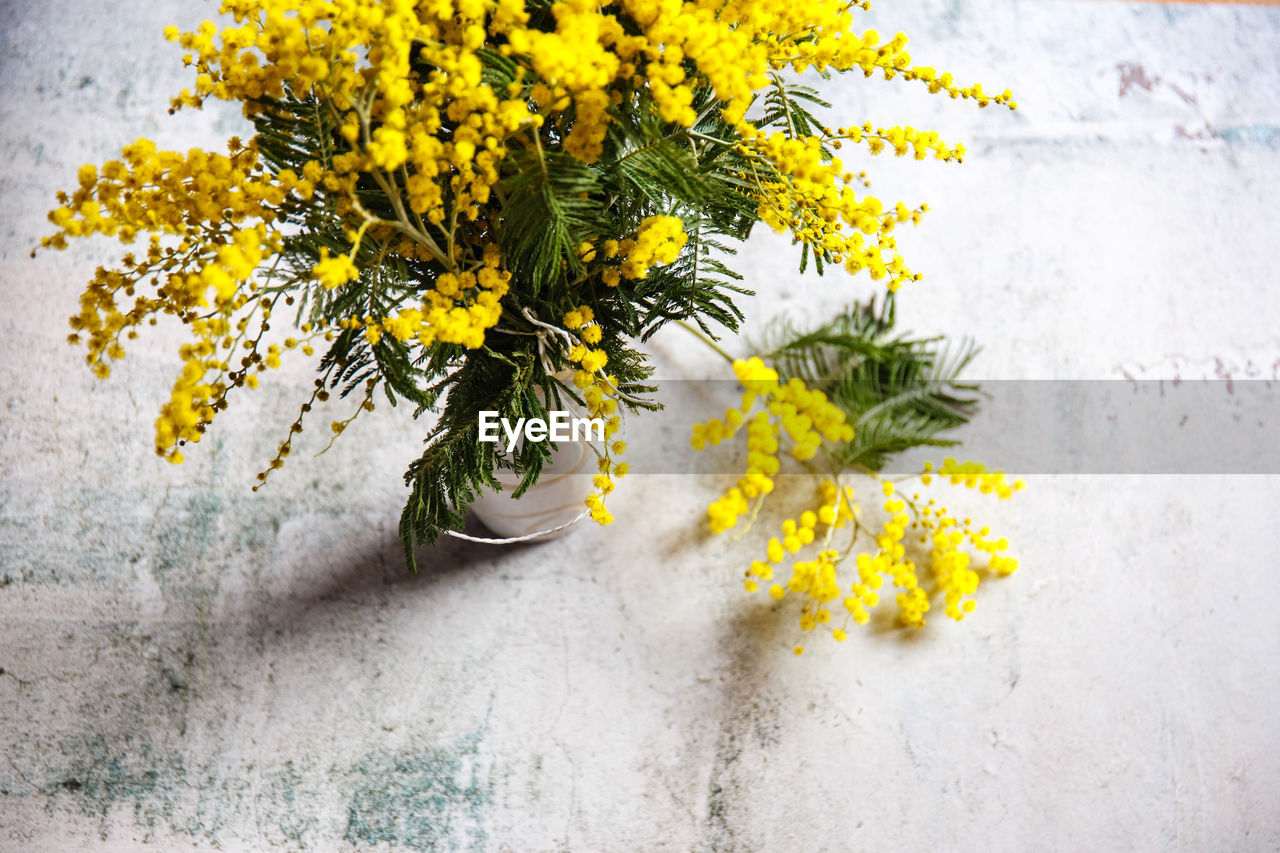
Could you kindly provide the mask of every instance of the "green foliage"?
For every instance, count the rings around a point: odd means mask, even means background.
[[[760,122],[761,126],[785,127],[792,137],[800,136],[821,135],[824,127],[805,104],[809,104],[823,108],[830,108],[831,104],[820,97],[815,89],[795,83],[789,83],[774,74],[772,88],[766,92],[763,100],[764,110]],[[824,148],[824,154],[830,156],[830,151]]]
[[[546,152],[539,147],[521,152],[512,157],[517,170],[498,186],[505,195],[503,223],[497,235],[509,268],[522,272],[519,286],[529,295],[538,296],[547,287],[559,284],[561,294],[567,290],[568,278],[580,276],[584,269],[575,249],[581,242],[599,236],[606,200],[601,192],[599,171],[570,155],[554,151]]]
[[[959,381],[959,376],[979,350],[967,339],[953,347],[943,337],[917,338],[895,333],[895,298],[889,293],[878,306],[874,300],[853,305],[835,318],[812,331],[802,332],[785,319],[773,323],[766,337],[766,351],[760,355],[776,369],[783,380],[796,377],[824,393],[845,412],[856,433],[854,439],[841,447],[837,461],[844,466],[881,470],[891,456],[917,446],[948,447],[959,443],[938,434],[965,424],[977,413],[979,386]]]

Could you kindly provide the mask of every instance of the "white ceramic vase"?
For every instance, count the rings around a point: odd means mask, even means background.
[[[544,531],[554,531],[535,538],[548,539],[563,535],[578,526],[569,524],[585,511],[584,501],[593,489],[593,476],[596,471],[596,455],[586,442],[562,442],[552,452],[552,458],[543,468],[538,482],[517,499],[511,496],[521,479],[508,470],[500,470],[494,473],[503,488],[503,492],[487,492],[470,505],[475,517],[498,538],[526,537]]]

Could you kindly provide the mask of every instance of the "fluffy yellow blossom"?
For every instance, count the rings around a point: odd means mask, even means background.
[[[616,481],[628,473],[628,464],[616,462],[616,457],[625,452],[626,443],[615,438],[621,427],[621,420],[617,412],[619,391],[615,378],[603,372],[608,358],[603,350],[591,349],[579,344],[568,354],[570,360],[579,364],[573,378],[575,386],[581,390],[589,417],[604,419],[605,442],[598,452],[599,471],[593,478],[594,491],[585,500],[591,519],[602,525],[609,525],[614,519],[605,504],[605,497],[615,489]],[[577,330],[580,337],[585,341],[592,330],[596,330],[595,339],[599,340],[599,325],[591,325],[596,317],[590,306],[582,305],[567,314],[563,321],[566,327]]]
[[[1008,541],[992,537],[987,527],[974,530],[968,517],[961,522],[936,503],[900,493],[892,481],[882,479],[877,482],[883,497],[883,521],[878,530],[863,525],[853,489],[830,480],[820,482],[818,505],[782,522],[779,533],[766,541],[763,555],[751,562],[742,581],[747,592],[756,592],[765,584],[772,600],[800,598],[799,628],[808,633],[824,625],[838,642],[847,638],[848,624],[866,625],[882,599],[881,590],[886,580],[899,590],[895,600],[901,625],[917,629],[923,627],[935,596],[940,596],[945,614],[958,621],[976,609],[973,597],[981,579],[973,555],[988,555],[986,569],[1001,576],[1017,569],[1017,561],[1002,555]],[[729,409],[725,417],[694,426],[692,444],[698,449],[730,439],[743,422],[748,426],[748,470],[738,483],[707,507],[710,530],[718,534],[735,527],[743,516],[755,517],[751,499],[761,500],[774,486],[769,473],[776,473],[780,437],[790,438],[794,457],[804,460],[821,440],[847,441],[853,434],[842,418],[826,410],[830,403],[795,380],[780,385],[777,373],[758,359],[735,361],[734,370],[744,388],[742,409]],[[937,469],[928,463],[919,477],[926,486],[937,475],[981,492],[1006,497],[1025,487],[1021,480],[1007,484],[1004,475],[975,462],[959,463],[949,458]],[[923,578],[909,552],[911,530],[920,530],[919,543],[931,546],[927,552],[929,575]],[[849,525],[854,533],[848,545],[833,547],[833,533]],[[765,400],[766,409],[746,419],[744,413],[759,400]],[[865,535],[875,548],[859,552],[856,542]],[[845,568],[850,557],[853,576]],[[813,556],[801,555],[812,546]]]
[[[739,518],[749,512],[749,500],[760,499],[774,490],[773,476],[779,472],[780,438],[789,439],[791,456],[801,461],[813,458],[824,441],[835,443],[851,440],[853,433],[844,413],[820,391],[808,389],[798,378],[780,384],[777,372],[767,366],[757,357],[733,362],[733,369],[744,389],[740,407],[727,410],[724,420],[716,419],[693,426],[691,444],[696,451],[733,437],[743,424],[747,424],[747,467],[737,484],[708,508],[709,525],[714,534],[735,527]],[[763,404],[763,410],[750,414],[758,401]]]
[[[327,249],[322,249],[321,258],[313,268],[312,272],[314,277],[327,289],[333,289],[357,278],[358,270],[348,256],[342,255],[335,257],[330,257]]]
[[[682,221],[676,216],[660,216],[646,217],[639,225],[635,239],[622,240],[615,252],[624,257],[618,273],[629,279],[643,279],[652,266],[668,264],[675,261],[687,240]]]
[[[860,198],[845,182],[845,171],[840,159],[825,160],[819,137],[793,138],[782,132],[766,134],[743,122],[740,128],[744,140],[739,147],[743,153],[764,163],[776,178],[760,183],[758,216],[777,231],[789,230],[796,240],[833,263],[842,264],[851,274],[865,270],[875,279],[887,278],[890,290],[897,290],[903,283],[917,279],[897,253],[892,229],[902,221],[914,221],[918,214],[901,205],[886,210],[878,198],[867,196]]]

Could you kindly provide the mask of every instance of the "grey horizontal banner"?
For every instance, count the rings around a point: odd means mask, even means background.
[[[981,392],[958,392],[957,396],[975,399],[977,411],[969,424],[936,436],[961,442],[957,447],[918,447],[891,458],[882,471],[890,475],[920,472],[923,461],[939,462],[945,457],[979,461],[1013,475],[1056,474],[1280,474],[1280,380],[1209,380],[970,380]],[[743,388],[732,380],[657,380],[652,398],[663,405],[662,411],[627,413],[620,436],[628,445],[621,458],[635,474],[740,474],[746,465],[746,427],[718,445],[697,452],[690,445],[693,424],[725,416],[726,408],[739,406]],[[784,437],[780,450],[783,473],[807,470],[790,459],[790,441]],[[824,468],[822,453],[810,463]],[[763,408],[759,401],[750,414]]]

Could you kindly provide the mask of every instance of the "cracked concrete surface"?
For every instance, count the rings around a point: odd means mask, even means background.
[[[1279,632],[1277,477],[1036,477],[1020,500],[972,509],[1012,541],[1023,569],[980,590],[978,611],[961,626],[936,618],[921,632],[857,631],[843,647],[816,642],[797,660],[793,622],[743,594],[735,579],[757,544],[702,537],[700,519],[717,483],[693,476],[634,477],[615,493],[616,524],[536,546],[498,548],[452,541],[422,553],[420,575],[404,571],[394,529],[403,497],[400,475],[423,431],[381,408],[319,460],[301,451],[264,492],[247,488],[292,418],[308,371],[294,364],[231,410],[177,469],[151,455],[151,424],[172,380],[179,332],[163,328],[139,341],[108,383],[93,380],[63,336],[83,282],[119,250],[104,242],[29,259],[55,191],[141,134],[167,147],[216,146],[243,126],[234,111],[167,117],[167,97],[190,82],[162,27],[196,23],[213,9],[189,0],[129,4],[0,2],[0,295],[0,851],[157,850],[836,851],[855,849],[1275,849],[1280,843]],[[874,26],[911,35],[915,59],[1016,93],[1022,107],[1014,116],[933,99],[898,85],[848,79],[827,85],[839,117],[935,127],[972,151],[964,166],[875,159],[866,168],[886,200],[928,201],[934,212],[901,242],[925,280],[902,296],[905,326],[972,335],[985,346],[974,374],[984,378],[1271,377],[1280,351],[1274,208],[1280,181],[1280,9],[1252,6],[914,0],[875,6]],[[741,257],[759,294],[744,305],[757,321],[784,310],[819,317],[875,287],[868,280],[796,276],[790,248],[764,234]],[[660,376],[712,376],[715,359],[674,329],[652,344]]]

